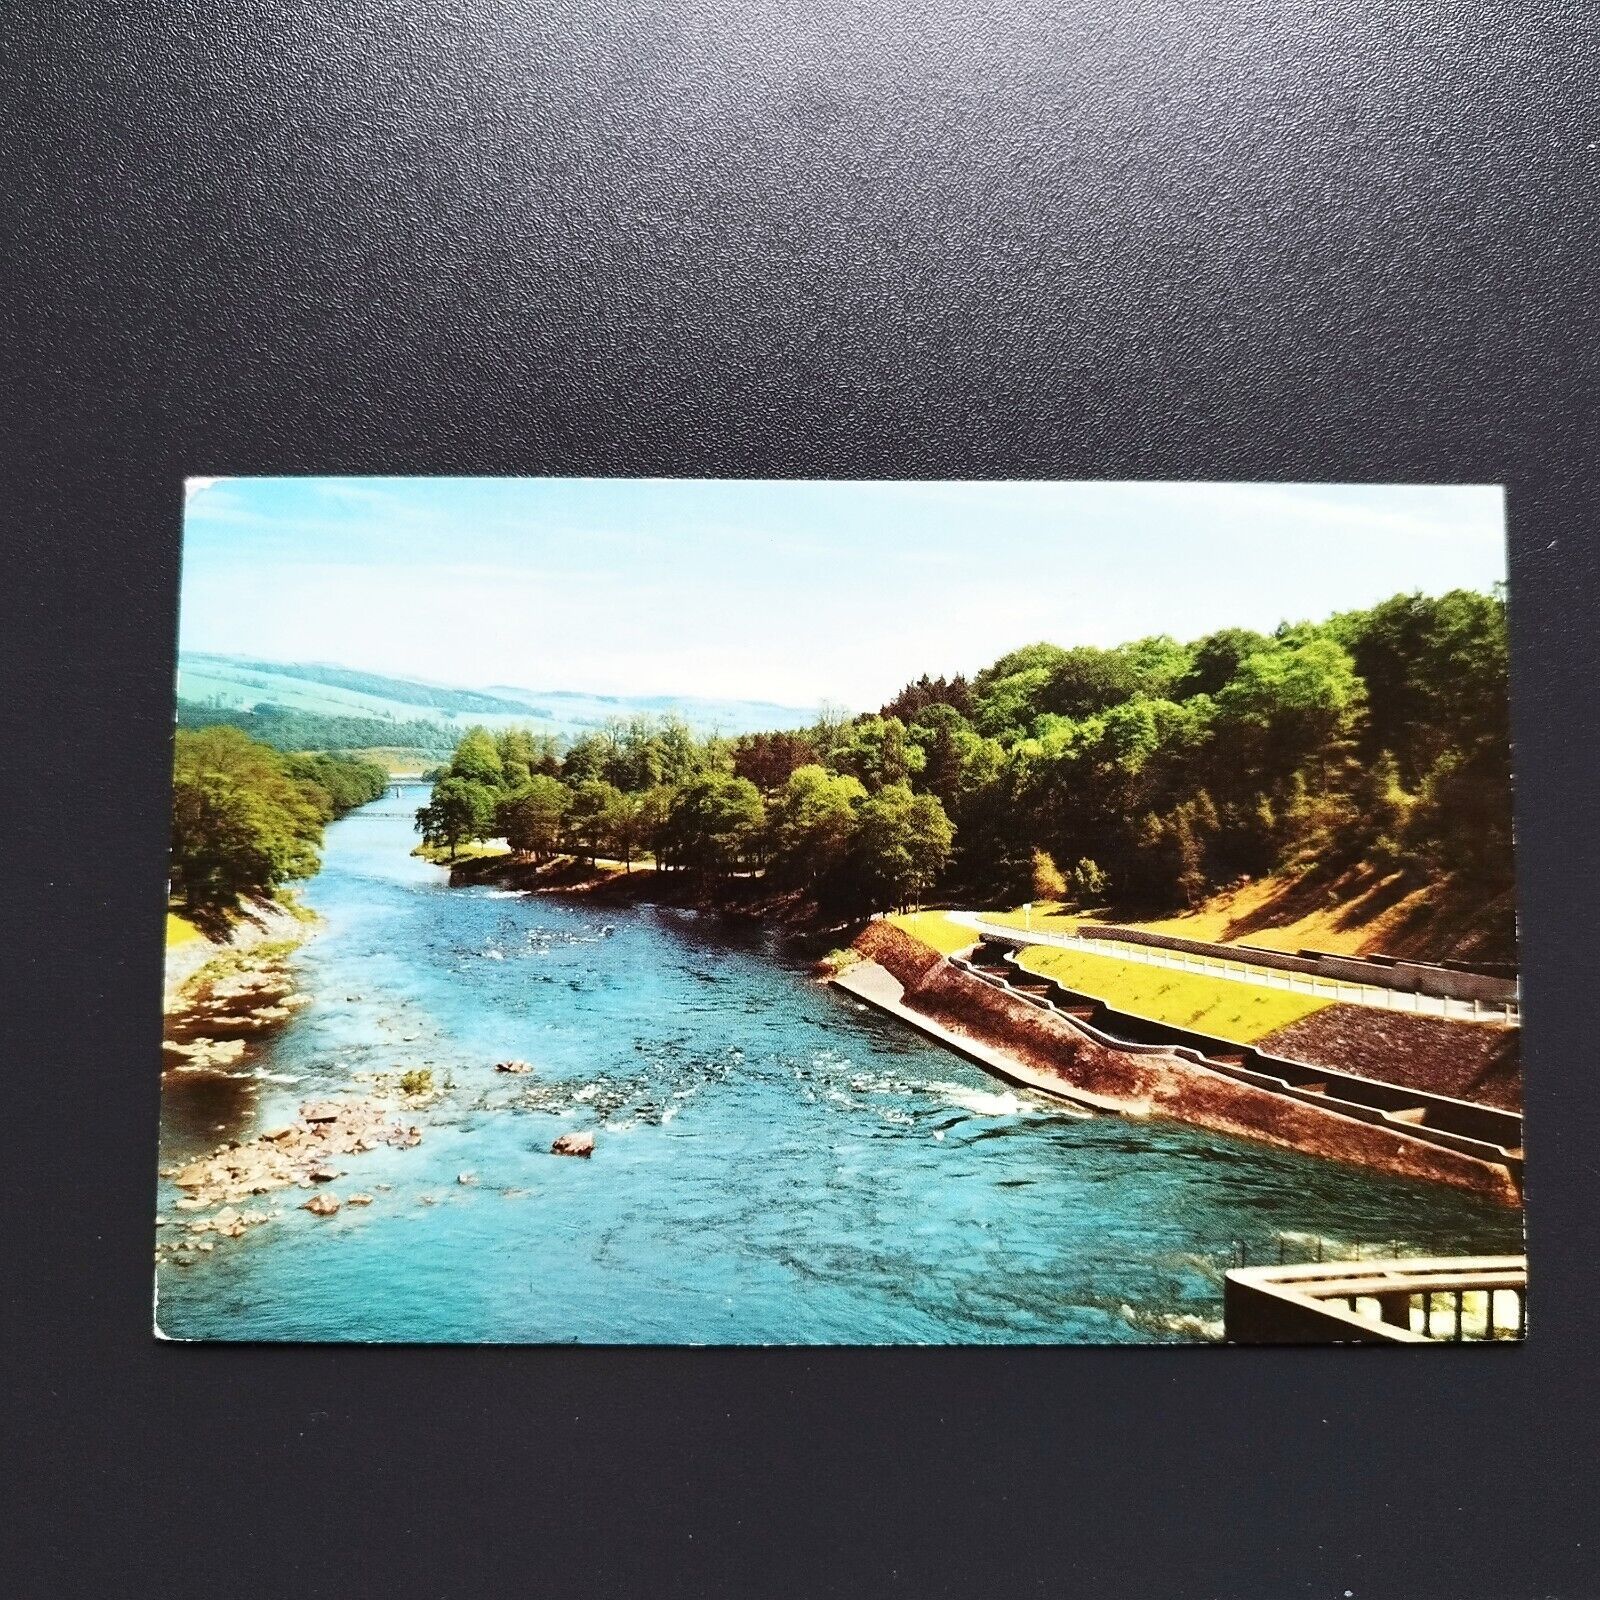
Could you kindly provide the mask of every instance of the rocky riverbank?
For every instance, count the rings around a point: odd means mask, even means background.
[[[318,1216],[333,1215],[344,1205],[371,1205],[375,1195],[359,1191],[339,1194],[332,1186],[347,1174],[343,1162],[385,1146],[405,1150],[422,1142],[421,1128],[396,1112],[390,1097],[373,1095],[352,1099],[332,1099],[303,1103],[296,1118],[249,1141],[227,1141],[208,1155],[161,1171],[182,1193],[172,1208],[183,1215],[157,1215],[156,1263],[186,1268],[224,1239],[232,1239],[283,1216],[282,1206],[267,1202],[253,1208],[248,1203],[293,1187],[314,1192],[300,1207]],[[408,1096],[399,1093],[402,1111]]]
[[[263,899],[246,905],[224,941],[196,940],[167,950],[164,997],[164,1070],[221,1071],[236,1065],[246,1055],[251,1038],[285,1020],[310,998],[296,992],[287,964],[289,955],[316,929],[311,913]]]

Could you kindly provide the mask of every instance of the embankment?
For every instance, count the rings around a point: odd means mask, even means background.
[[[1280,1095],[1223,1074],[1159,1046],[1128,1046],[1105,1042],[1064,1016],[1034,1007],[956,967],[937,952],[887,922],[872,923],[854,944],[860,955],[884,968],[904,987],[903,1003],[978,1041],[995,1044],[1073,1086],[1119,1104],[1131,1114],[1151,1112],[1217,1131],[1408,1177],[1441,1182],[1513,1205],[1521,1204],[1517,1185],[1506,1168],[1395,1131]]]
[[[315,931],[315,919],[303,911],[292,910],[273,901],[258,900],[244,906],[223,940],[198,939],[168,948],[165,965],[164,1010],[164,1066],[171,1070],[217,1070],[234,1065],[246,1052],[250,1038],[286,1019],[305,999],[296,993],[286,963],[293,950]]]

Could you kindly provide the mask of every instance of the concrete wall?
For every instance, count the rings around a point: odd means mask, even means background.
[[[1383,1118],[1366,1121],[1223,1074],[1160,1045],[1129,1045],[1098,1036],[1092,1029],[1030,1004],[953,965],[897,928],[875,923],[857,942],[856,949],[891,972],[904,986],[903,1003],[953,1028],[1017,1053],[1029,1064],[1061,1076],[1066,1083],[1123,1103],[1130,1114],[1162,1114],[1199,1126],[1329,1158],[1345,1160],[1404,1176],[1441,1182],[1512,1205],[1520,1205],[1520,1189],[1506,1166],[1423,1140]]]
[[[1347,982],[1469,1002],[1476,1000],[1489,1006],[1504,1006],[1517,1001],[1517,983],[1512,979],[1405,960],[1383,961],[1313,952],[1292,954],[1245,944],[1221,944],[1117,925],[1079,923],[1077,931],[1080,938],[1110,940],[1165,949]]]
[[[1315,1081],[1337,1087],[1337,1096],[1380,1113],[1421,1106],[1430,1108],[1430,1123],[1453,1130],[1468,1139],[1514,1150],[1522,1145],[1522,1119],[1518,1113],[1480,1105],[1381,1080],[1369,1079],[1276,1056],[1251,1045],[1243,1045],[1122,1012],[1097,997],[1082,994],[1047,976],[1021,970],[1018,976],[1051,985],[1059,1004],[1084,1003],[1095,1007],[1089,1031],[1113,1036],[1107,1041],[1123,1048],[1141,1049],[1163,1047],[1209,1059],[1213,1070],[1252,1072],[1281,1082],[1289,1089]],[[1238,1057],[1240,1068],[1221,1068],[1217,1058]],[[997,938],[990,941],[1021,949],[1021,944]]]

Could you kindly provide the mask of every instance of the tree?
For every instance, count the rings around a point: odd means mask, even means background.
[[[303,783],[312,784],[325,798],[325,816],[329,819],[339,818],[382,795],[390,782],[387,768],[374,762],[350,756],[326,753],[300,753],[287,756],[284,764],[290,775]]]
[[[915,795],[906,785],[888,785],[861,804],[855,842],[859,881],[869,903],[875,907],[902,907],[918,902],[941,874],[949,858],[955,832],[941,804],[933,795]]]
[[[1229,628],[1216,631],[1200,640],[1193,648],[1189,667],[1177,679],[1171,690],[1172,698],[1182,700],[1201,694],[1215,697],[1233,677],[1244,660],[1254,654],[1271,648],[1271,641],[1264,635],[1249,629]]]
[[[1105,650],[1085,646],[1066,651],[1051,670],[1040,698],[1041,709],[1077,720],[1108,709],[1132,698],[1145,687],[1145,675],[1129,652],[1132,646],[1121,650]]]
[[[1036,848],[1032,855],[1032,898],[1042,901],[1059,902],[1066,900],[1068,893],[1068,883],[1051,856],[1046,852]]]
[[[1070,882],[1073,900],[1081,908],[1097,905],[1102,902],[1109,889],[1109,881],[1096,862],[1088,858],[1080,858],[1072,872]]]
[[[780,731],[745,735],[733,742],[733,770],[736,776],[747,778],[765,793],[780,788],[796,770],[817,761],[818,753],[814,740],[805,731]]]
[[[749,780],[710,771],[691,778],[675,792],[663,832],[668,853],[674,864],[707,874],[727,874],[757,851],[765,826],[765,813],[760,794]]]
[[[494,737],[483,727],[473,727],[467,731],[457,745],[451,760],[449,770],[451,776],[492,789],[500,786],[504,776],[502,759]]]
[[[1051,680],[1051,668],[1039,663],[985,681],[987,674],[980,674],[974,683],[975,722],[980,732],[1013,743],[1025,736],[1035,718],[1045,709],[1044,698]],[[1053,647],[1038,646],[1035,651],[1054,650],[1057,657],[1066,654]]]
[[[1331,763],[1347,755],[1366,705],[1366,690],[1347,651],[1330,637],[1312,637],[1299,644],[1276,644],[1247,658],[1215,699],[1217,713],[1245,765],[1244,770],[1271,787],[1311,765],[1319,786],[1326,781]]]
[[[561,775],[564,781],[573,788],[585,781],[604,781],[610,753],[606,741],[598,735],[585,735],[572,743],[562,760]]]
[[[908,742],[905,725],[896,717],[864,717],[858,719],[845,730],[831,757],[831,763],[836,770],[856,777],[870,793],[889,785],[907,783],[913,774],[922,770],[923,752]]]
[[[610,843],[610,828],[621,799],[620,791],[613,785],[602,780],[584,779],[571,786],[567,825],[569,835],[594,866],[600,852]]]
[[[196,914],[217,916],[235,909],[244,896],[270,894],[287,881],[312,875],[317,869],[322,824],[332,811],[329,793],[314,782],[295,778],[285,757],[234,728],[218,726],[175,734],[170,889]]]
[[[978,755],[982,742],[964,715],[947,703],[931,703],[918,712],[908,728],[908,738],[920,753],[921,786],[938,796],[947,807],[953,805],[963,790],[969,765]]]
[[[924,673],[920,678],[906,685],[895,698],[880,709],[879,715],[885,718],[895,717],[909,724],[924,711],[935,706],[944,706],[952,709],[964,720],[970,718],[973,710],[973,695],[971,687],[963,675],[948,679],[942,676],[935,679]]]
[[[616,790],[615,797],[608,805],[602,820],[603,829],[612,851],[621,856],[626,870],[631,873],[632,861],[644,838],[649,816],[644,795]]]
[[[856,824],[857,809],[866,798],[866,788],[853,776],[829,774],[821,765],[810,764],[794,770],[773,804],[770,833],[778,871],[792,882],[814,884],[840,868],[847,859]]]
[[[546,859],[558,851],[562,840],[564,822],[571,800],[570,792],[558,779],[542,774],[532,777],[500,802],[496,814],[496,824],[512,850],[533,855],[536,860]]]
[[[458,776],[447,776],[434,785],[428,802],[416,811],[416,825],[426,844],[446,847],[453,861],[462,843],[489,837],[495,823],[496,793],[489,786]]]

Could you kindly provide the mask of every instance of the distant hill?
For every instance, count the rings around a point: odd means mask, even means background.
[[[453,714],[508,714],[521,712],[521,702],[491,693],[435,685],[323,664],[284,664],[219,655],[187,653],[180,657],[180,677],[186,670],[199,675],[225,676],[246,683],[265,677],[274,680],[286,678],[355,696],[367,702],[397,702],[412,708],[421,707]]]
[[[210,653],[182,652],[177,666],[180,721],[191,726],[208,711],[256,716],[263,713],[286,729],[298,722],[317,729],[317,748],[334,748],[340,731],[333,722],[349,720],[352,745],[395,744],[447,748],[463,728],[477,723],[494,728],[522,723],[560,737],[576,737],[620,716],[679,716],[702,735],[714,731],[727,735],[806,726],[815,719],[815,711],[762,701],[662,695],[622,696],[563,691],[535,691],[509,686],[468,689],[397,678],[321,663],[277,663]],[[418,724],[439,728],[439,734],[424,739]],[[397,723],[394,739],[376,736]]]
[[[603,726],[610,718],[639,716],[679,716],[702,734],[713,730],[727,735],[805,727],[816,721],[816,708],[797,708],[764,701],[681,696],[616,696],[567,691],[533,691],[497,684],[485,692],[527,708],[518,713],[524,719],[529,715],[581,729]]]

